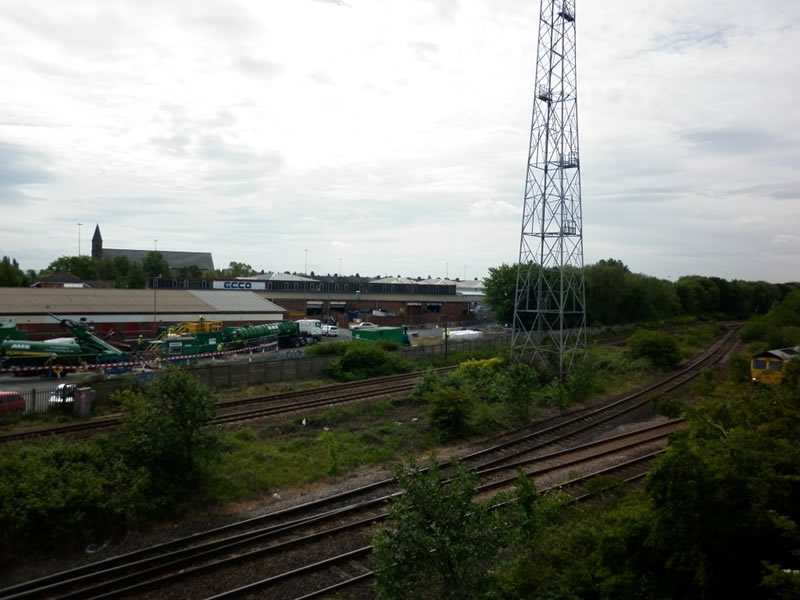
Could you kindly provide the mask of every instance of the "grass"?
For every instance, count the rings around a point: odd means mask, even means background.
[[[427,405],[409,396],[379,399],[366,403],[336,408],[308,417],[306,426],[301,425],[302,417],[254,428],[222,431],[220,439],[222,453],[219,462],[213,466],[204,494],[207,504],[235,502],[270,494],[283,489],[315,483],[328,484],[337,475],[372,467],[387,465],[398,460],[436,450],[438,443],[426,420]],[[625,393],[643,384],[654,375],[645,360],[631,360],[622,347],[597,347],[590,350],[590,359],[597,368],[592,403]],[[506,404],[480,402],[471,417],[471,430],[474,435],[486,436],[523,425]],[[543,412],[549,406],[545,386],[540,391],[534,414]]]
[[[208,503],[233,502],[271,493],[284,488],[316,482],[329,482],[334,475],[384,464],[400,458],[434,449],[435,441],[424,422],[424,408],[405,398],[385,398],[365,404],[333,409],[307,418],[307,426],[302,426],[300,417],[258,429],[252,428],[222,431],[220,439],[221,455],[219,462],[212,467],[204,494]]]

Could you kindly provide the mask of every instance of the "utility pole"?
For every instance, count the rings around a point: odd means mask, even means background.
[[[566,377],[575,358],[586,349],[585,292],[583,266],[583,232],[579,152],[576,55],[575,0],[541,0],[538,24],[538,43],[534,95],[518,265],[512,337],[512,353],[531,361],[547,362],[548,355],[555,355],[555,368],[561,380]]]
[[[304,251],[305,255],[304,270],[304,275],[307,275],[308,271],[307,266],[307,255],[308,251],[306,248]]]
[[[81,229],[82,223],[78,222],[80,223],[77,223],[78,229],[78,256],[81,256]]]

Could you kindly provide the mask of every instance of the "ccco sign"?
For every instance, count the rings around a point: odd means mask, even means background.
[[[265,290],[265,282],[238,280],[232,281],[213,281],[213,289],[234,290],[243,290],[247,291],[252,290]]]

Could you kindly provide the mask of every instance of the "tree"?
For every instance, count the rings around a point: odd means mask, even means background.
[[[149,251],[143,259],[141,265],[147,277],[165,277],[169,275],[170,269],[168,264],[162,253],[155,251]]]
[[[477,478],[454,462],[455,475],[448,484],[435,461],[431,458],[427,470],[419,469],[414,462],[396,470],[395,475],[405,492],[391,504],[387,525],[380,529],[373,538],[376,567],[376,595],[379,600],[409,599],[466,600],[484,597],[489,585],[489,573],[503,544],[509,528],[504,526],[500,513],[491,511],[489,505],[473,502]]]
[[[4,255],[0,263],[0,287],[17,287],[30,285],[30,281],[28,277],[19,267],[17,261]]]
[[[97,272],[97,263],[93,257],[85,255],[80,256],[62,256],[48,265],[43,274],[52,274],[59,271],[67,271],[79,279],[84,280],[91,280],[98,279]]]
[[[255,275],[256,271],[248,264],[240,262],[232,261],[229,265],[230,278],[245,277]]]
[[[491,309],[495,319],[501,322],[509,323],[513,320],[514,310],[514,300],[516,291],[517,271],[517,265],[508,265],[504,263],[498,267],[489,268],[489,276],[484,282],[485,300]]]
[[[796,443],[800,430],[800,412],[796,391],[780,389],[763,389],[751,386],[729,387],[719,391],[719,398],[707,399],[687,413],[692,428],[672,441],[666,455],[647,479],[646,489],[652,501],[652,515],[647,519],[649,530],[642,554],[648,564],[643,566],[657,582],[664,598],[775,598],[776,594],[767,587],[781,587],[784,583],[774,580],[775,571],[798,568],[800,511],[796,499],[797,480],[800,475],[800,449]],[[658,569],[650,570],[648,566],[659,565]]]
[[[170,368],[159,374],[155,381],[141,392],[126,392],[120,399],[124,409],[122,432],[125,448],[133,464],[147,467],[156,482],[164,483],[170,486],[192,476],[197,465],[197,457],[207,445],[208,436],[203,429],[216,414],[215,394],[186,371]]]
[[[669,334],[658,331],[644,330],[638,330],[627,340],[627,346],[634,357],[643,357],[649,360],[656,366],[664,368],[671,368],[676,366],[680,361],[680,351],[677,342]]]
[[[146,286],[147,278],[143,268],[138,262],[136,262],[131,264],[124,279],[123,278],[124,284],[122,287],[129,289],[142,289]]]
[[[179,278],[186,279],[196,279],[202,277],[202,271],[197,265],[191,265],[187,267],[182,267],[178,270],[178,274]]]

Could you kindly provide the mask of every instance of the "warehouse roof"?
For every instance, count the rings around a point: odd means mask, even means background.
[[[270,281],[310,282],[315,282],[319,280],[311,278],[288,273],[270,272],[272,271],[261,274],[258,274],[245,277],[239,277],[236,279],[247,280]]]
[[[271,313],[283,312],[282,308],[251,292],[226,292],[175,290],[158,290],[156,295],[153,290],[94,289],[88,288],[36,288],[6,287],[0,289],[0,315],[9,316],[28,314],[66,313],[99,314],[137,314],[153,312],[155,301],[159,313],[187,313],[208,314],[226,312],[248,312]]]
[[[194,290],[188,292],[216,310],[222,312],[285,312],[285,310],[260,295],[247,291],[224,291],[224,292],[208,290]]]

